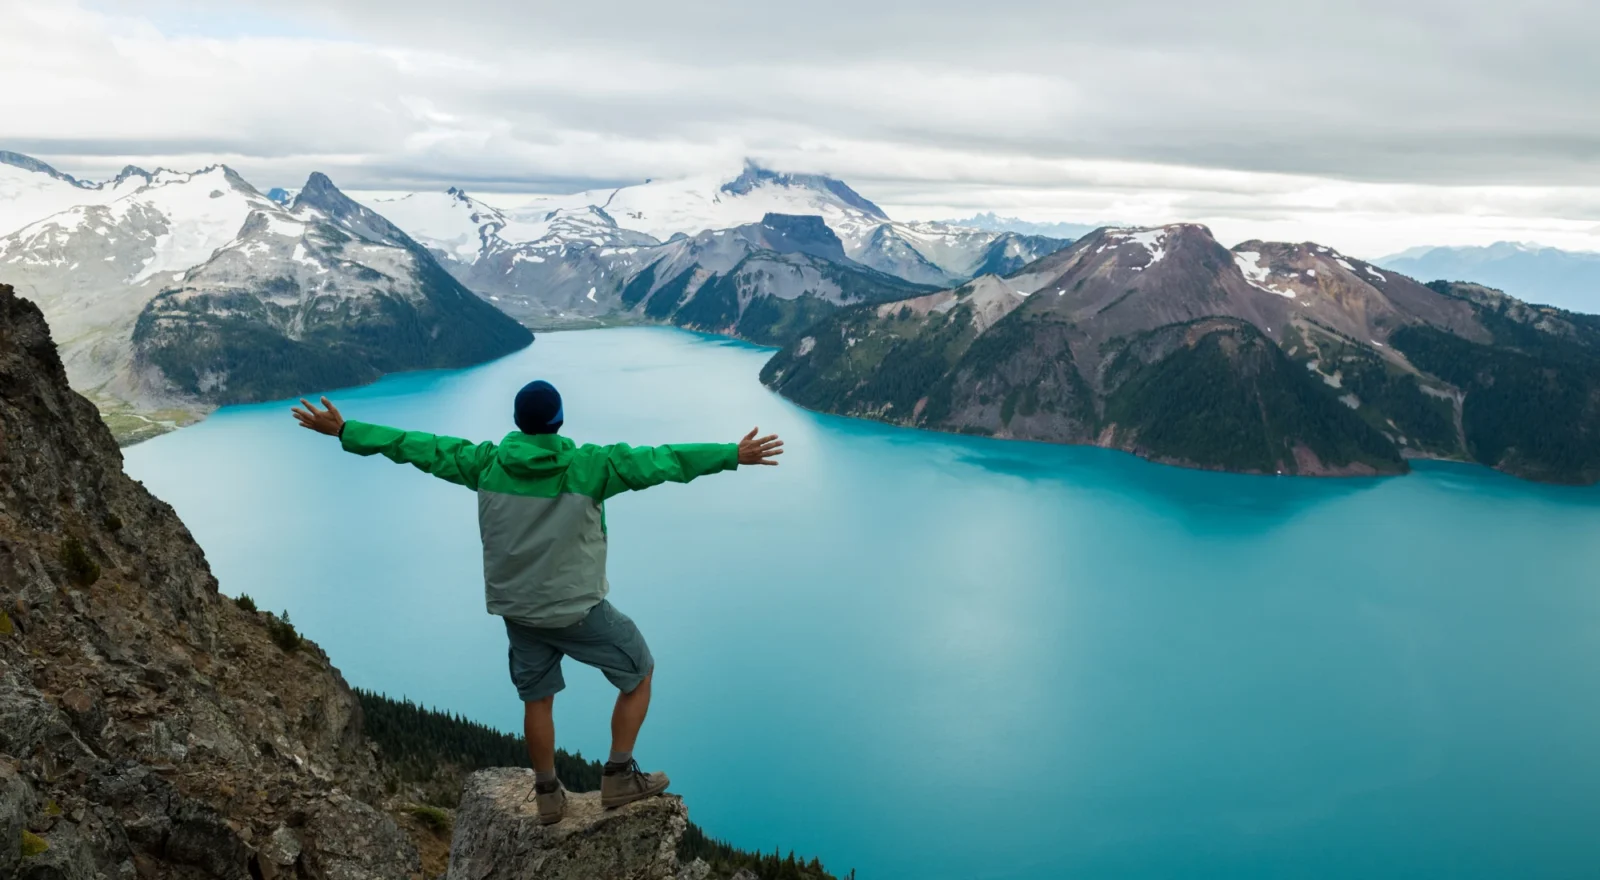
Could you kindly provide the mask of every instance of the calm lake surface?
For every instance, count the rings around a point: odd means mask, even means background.
[[[1103,450],[953,437],[806,413],[759,386],[765,349],[671,330],[643,328],[544,334],[526,351],[472,370],[403,375],[331,396],[351,418],[479,439],[499,439],[510,427],[510,397],[529,378],[550,378],[566,395],[567,433],[583,443],[733,441],[756,423],[788,441],[782,468],[751,468],[616,498],[609,505],[612,600],[640,623],[658,660],[655,701],[637,753],[647,769],[666,769],[703,827],[744,847],[793,849],[865,878],[1596,877],[1600,859],[1600,491],[1532,485],[1476,467],[1430,464],[1405,478],[1337,481],[1210,474],[1160,466]],[[227,594],[248,593],[322,644],[352,683],[449,709],[508,730],[520,730],[521,709],[507,675],[504,627],[484,612],[474,494],[378,457],[362,459],[295,425],[286,403],[226,408],[204,422],[127,450],[127,470],[176,507],[205,549]],[[567,663],[568,689],[555,701],[560,744],[603,757],[612,692],[598,672]]]

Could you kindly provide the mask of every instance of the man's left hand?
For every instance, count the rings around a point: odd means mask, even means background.
[[[782,454],[783,442],[774,434],[757,439],[759,428],[753,428],[738,445],[738,464],[743,465],[764,465],[773,466],[777,465],[776,456]]]
[[[339,436],[344,428],[345,421],[335,406],[325,396],[319,399],[325,409],[321,411],[302,397],[300,401],[304,409],[296,407],[291,410],[301,426],[330,436]]]

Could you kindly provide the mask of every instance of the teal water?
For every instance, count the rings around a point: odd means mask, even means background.
[[[1404,479],[1333,481],[1212,474],[1162,467],[1109,451],[944,436],[806,413],[764,390],[756,378],[765,350],[667,329],[623,329],[542,335],[529,350],[474,370],[404,375],[333,395],[348,417],[491,440],[505,433],[511,395],[530,377],[548,377],[565,392],[568,433],[583,442],[731,441],[756,423],[788,440],[782,468],[747,469],[615,499],[610,505],[612,600],[640,623],[659,662],[654,703],[638,756],[669,773],[703,827],[746,847],[791,847],[867,878],[1592,877],[1600,864],[1600,491],[1533,485],[1469,466],[1425,465]],[[225,590],[289,612],[355,684],[441,706],[512,731],[521,725],[499,622],[483,613],[473,494],[380,458],[361,459],[294,425],[286,403],[226,408],[201,424],[127,450],[127,470],[176,507],[206,550]],[[611,692],[599,673],[568,663],[569,688],[556,701],[560,743],[593,755],[605,750]]]

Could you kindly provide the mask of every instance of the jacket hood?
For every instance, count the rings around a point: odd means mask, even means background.
[[[531,435],[518,430],[508,433],[496,449],[496,460],[506,472],[519,477],[538,477],[558,472],[567,467],[576,444],[566,437],[555,434]]]

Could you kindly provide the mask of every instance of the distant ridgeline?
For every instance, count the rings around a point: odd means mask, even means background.
[[[1590,485],[1600,478],[1600,318],[1530,305],[1480,286],[1438,282],[1426,285],[1314,244],[1246,242],[1228,251],[1198,224],[1149,229],[1102,229],[1005,277],[985,276],[957,288],[897,301],[846,308],[822,320],[776,354],[763,370],[762,381],[808,408],[937,430],[1110,447],[1172,464],[1253,473],[1348,475],[1402,473],[1414,456],[1477,462],[1529,479]]]
[[[432,806],[455,808],[465,775],[488,767],[526,767],[528,753],[523,739],[455,715],[356,688],[364,717],[366,734],[380,747],[387,765],[398,773],[401,781],[421,787]],[[745,851],[708,836],[691,822],[679,845],[679,858],[686,863],[700,857],[712,867],[712,878],[728,878],[745,868],[764,880],[835,880],[815,858],[809,862],[776,852],[767,854]],[[603,764],[557,749],[556,769],[564,785],[573,792],[597,791],[600,786]]]

